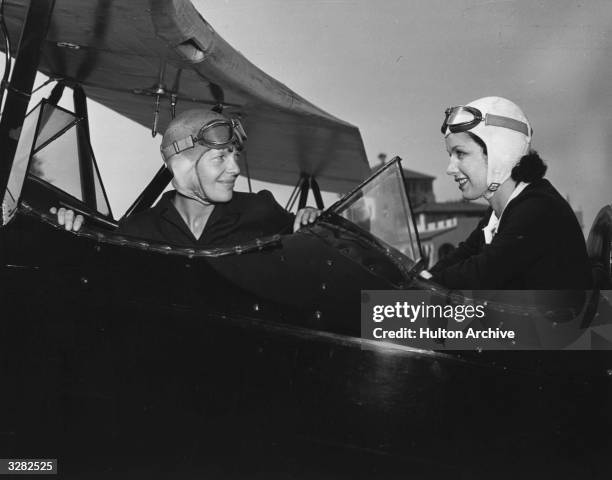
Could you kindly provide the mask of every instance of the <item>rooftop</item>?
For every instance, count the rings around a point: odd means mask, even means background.
[[[431,240],[431,239],[440,235],[444,233],[448,232],[457,228],[457,226],[452,226],[454,227],[445,228],[437,230],[430,230],[422,232],[419,231],[419,239],[422,241]]]
[[[409,169],[403,168],[403,174],[405,179],[429,179],[433,180],[437,177],[433,176],[414,171]]]

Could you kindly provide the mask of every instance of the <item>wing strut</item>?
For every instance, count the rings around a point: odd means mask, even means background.
[[[82,196],[84,202],[97,211],[97,202],[94,181],[94,172],[90,154],[90,136],[89,132],[88,115],[85,93],[80,85],[75,85],[73,88],[73,98],[76,116],[80,118],[77,128],[77,134],[78,154],[80,171]]]
[[[285,210],[289,212],[292,210],[296,200],[297,200],[297,193],[300,188],[300,187],[304,181],[304,177],[302,176],[301,176],[298,181],[293,190],[289,198],[285,207]]]
[[[173,176],[169,169],[164,164],[134,202],[127,210],[123,216],[122,219],[145,210],[151,206],[156,199],[166,187],[173,177]]]
[[[310,183],[314,198],[315,198],[315,202],[318,209],[324,209],[324,205],[321,194],[319,186],[315,178],[311,176],[310,181]]]
[[[300,188],[300,195],[298,205],[298,209],[304,208],[307,202],[309,190],[313,190],[312,191],[315,201],[317,208],[322,209],[324,208],[324,206],[322,198],[318,184],[315,178],[311,176],[309,177],[304,176]]]
[[[62,96],[65,89],[65,82],[59,80],[53,88],[48,98],[49,103],[53,105],[57,106]]]
[[[19,139],[20,131],[26,113],[38,66],[43,42],[47,34],[55,0],[38,0],[30,2],[23,27],[10,84],[7,89],[6,101],[0,124],[0,151],[2,155],[0,162],[0,195],[4,194],[12,167],[14,157]],[[5,53],[10,56],[10,51]]]

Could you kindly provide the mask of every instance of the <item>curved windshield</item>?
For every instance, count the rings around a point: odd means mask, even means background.
[[[111,216],[110,207],[104,191],[97,166],[88,144],[84,147],[84,140],[79,138],[78,125],[79,119],[71,112],[43,101],[43,114],[37,134],[36,144],[29,169],[29,174],[63,191],[104,216]]]
[[[331,211],[343,217],[377,238],[386,246],[396,250],[409,259],[411,263],[415,264],[421,260],[421,251],[412,211],[407,194],[399,157],[395,157],[359,187],[330,208]]]
[[[31,154],[34,147],[34,143],[42,105],[41,103],[25,117],[16,151],[6,189],[2,202],[2,225],[6,225],[16,214],[19,200],[30,162]]]

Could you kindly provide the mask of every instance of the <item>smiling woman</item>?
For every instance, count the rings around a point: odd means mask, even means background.
[[[470,132],[463,132],[451,135],[445,138],[446,147],[449,154],[450,160],[446,173],[453,176],[458,185],[464,199],[469,200],[475,200],[481,197],[487,188],[487,157],[485,148],[483,148],[484,143],[476,136]]]
[[[172,184],[176,190],[165,193],[155,207],[127,217],[120,221],[116,233],[155,242],[193,248],[235,244],[270,235],[291,233],[295,218],[278,204],[269,192],[263,191],[257,194],[234,192],[234,184],[240,172],[239,156],[246,138],[246,133],[238,120],[210,110],[200,108],[186,111],[175,117],[170,123],[163,137],[160,149],[167,168],[172,173]],[[59,222],[68,230],[79,230],[83,221],[82,216],[75,216],[74,211],[54,208],[51,213],[57,213]],[[304,213],[302,209],[297,216],[301,223]],[[308,217],[304,222],[314,221]]]
[[[175,190],[165,193],[155,207],[128,216],[121,220],[115,233],[143,240],[189,248],[206,248],[248,242],[257,238],[281,234],[288,234],[304,225],[313,223],[320,214],[320,210],[308,207],[300,209],[295,216],[282,208],[268,191],[262,191],[257,194],[234,192],[234,186],[240,171],[239,158],[247,136],[239,120],[211,110],[199,108],[186,111],[176,116],[170,123],[163,137],[160,149]],[[57,215],[58,223],[68,230],[79,231],[84,221],[83,215],[75,215],[74,210],[54,207],[50,211]]]
[[[446,174],[453,176],[465,200],[486,199],[491,208],[470,236],[456,250],[433,267],[431,272],[435,280],[450,288],[479,289],[545,289],[588,289],[591,285],[591,274],[584,241],[577,219],[569,205],[544,176],[547,168],[537,153],[530,148],[533,130],[522,110],[511,101],[498,97],[485,97],[466,105],[447,109],[442,131],[450,159]]]

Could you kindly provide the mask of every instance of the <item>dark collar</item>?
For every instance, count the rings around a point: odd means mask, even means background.
[[[240,216],[240,212],[235,207],[233,199],[229,202],[216,204],[211,214],[199,239],[195,237],[174,205],[173,200],[177,192],[174,190],[164,193],[154,208],[162,218],[176,226],[181,232],[189,237],[193,242],[200,243],[208,243],[208,233],[214,230],[225,228],[232,225],[237,222]]]

